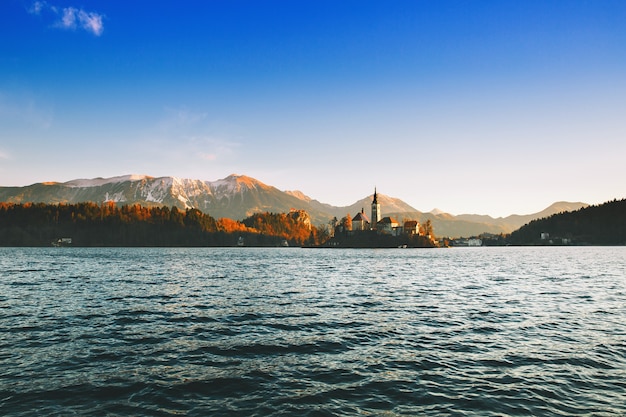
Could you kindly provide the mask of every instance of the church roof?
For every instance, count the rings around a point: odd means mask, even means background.
[[[358,212],[353,218],[352,221],[363,221],[368,222],[370,221],[366,214],[362,212]]]
[[[378,223],[388,224],[392,224],[393,223],[398,224],[398,221],[392,217],[386,216],[387,217],[383,217]]]

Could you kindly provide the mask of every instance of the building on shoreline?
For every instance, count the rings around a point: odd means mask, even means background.
[[[398,220],[393,217],[389,216],[382,217],[381,205],[378,200],[377,188],[375,188],[371,205],[371,220],[366,214],[363,209],[352,217],[348,214],[339,225],[335,226],[335,235],[343,233],[352,236],[364,232],[375,232],[379,235],[386,235],[397,236],[408,235],[412,236],[416,235],[420,235],[420,225],[418,221],[414,220],[406,220],[401,224]]]
[[[352,230],[355,231],[359,231],[370,230],[371,226],[370,221],[366,214],[365,214],[363,209],[352,218]]]

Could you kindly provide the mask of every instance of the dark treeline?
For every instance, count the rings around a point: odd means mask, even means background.
[[[575,211],[556,214],[546,218],[535,220],[515,231],[509,237],[509,243],[514,244],[558,244],[562,243],[575,244],[606,245],[626,245],[626,199],[622,200],[616,200],[595,206],[591,206]],[[541,233],[547,234],[542,240]]]
[[[298,211],[287,214],[262,213],[253,215],[241,222],[229,219],[216,219],[196,209],[181,210],[175,207],[145,207],[138,205],[125,205],[120,207],[112,203],[100,205],[94,203],[60,204],[27,203],[23,204],[0,203],[0,246],[47,246],[62,238],[72,238],[72,246],[233,246],[242,241],[248,246],[279,246],[286,241],[291,245],[319,244],[324,235],[308,223],[308,214]]]
[[[336,233],[333,239],[329,240],[325,246],[329,247],[354,248],[394,248],[404,246],[411,248],[431,248],[436,247],[435,242],[427,236],[423,235],[413,235],[403,234],[396,236],[390,234],[380,233],[380,234],[375,231],[362,231],[352,234],[344,232]]]

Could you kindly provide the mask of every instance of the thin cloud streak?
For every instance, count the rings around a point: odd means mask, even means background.
[[[17,98],[12,95],[8,95],[0,91],[0,124],[5,125],[19,123],[28,126],[40,129],[49,129],[53,123],[53,111],[40,106],[36,99],[32,98]]]
[[[77,9],[73,7],[63,8],[63,15],[61,20],[56,27],[67,29],[75,29],[79,27],[98,36],[102,35],[103,30],[102,15],[92,12],[87,12],[81,9]]]
[[[104,30],[103,19],[105,16],[96,12],[86,11],[83,9],[69,6],[62,9],[60,19],[53,23],[51,27],[68,30],[75,30],[79,28],[91,33],[97,36],[101,36]],[[47,10],[55,15],[59,16],[59,8],[44,1],[35,1],[28,10],[28,13],[35,15],[40,15]]]

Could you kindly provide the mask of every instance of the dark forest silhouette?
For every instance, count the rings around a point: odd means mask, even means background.
[[[98,204],[97,203],[60,204],[28,203],[22,204],[0,203],[0,246],[48,246],[62,238],[71,238],[72,246],[234,246],[243,242],[247,246],[315,245],[326,235],[310,224],[307,214],[300,211],[288,213],[258,213],[240,222],[229,219],[216,219],[196,209],[181,210],[176,207],[145,207],[138,205],[117,206],[113,203]]]
[[[508,239],[509,243],[519,245],[544,244],[569,244],[610,245],[626,245],[626,199],[615,200],[599,205],[586,207],[575,211],[556,214],[545,218],[532,221],[511,234]]]
[[[119,206],[113,203],[97,204],[93,203],[61,204],[27,203],[19,204],[0,202],[0,246],[48,246],[63,238],[71,238],[73,246],[235,246],[241,244],[248,246],[308,246],[323,245],[329,238],[326,228],[312,226],[307,213],[299,209],[289,213],[256,213],[241,221],[224,218],[216,219],[196,209],[181,210],[176,207],[145,207],[138,205],[127,205]],[[542,245],[559,244],[626,245],[626,198],[559,214],[532,221],[501,240],[500,244],[527,245]],[[364,233],[356,235],[337,234],[333,240],[339,247],[393,247],[397,245],[407,245],[411,247],[426,247],[434,245],[422,236],[400,237]]]

